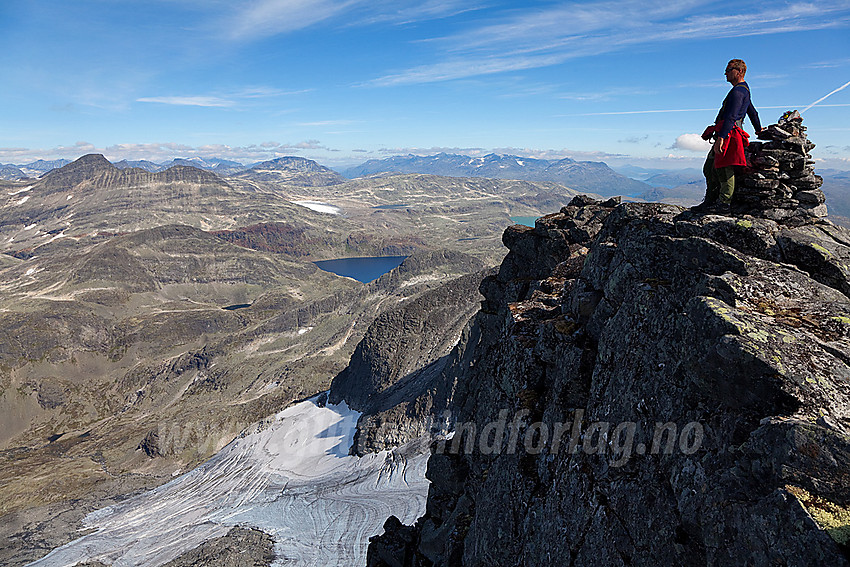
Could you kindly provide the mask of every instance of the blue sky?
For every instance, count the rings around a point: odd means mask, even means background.
[[[804,107],[850,82],[850,1],[725,3],[697,1],[665,2],[618,0],[595,2],[461,0],[2,0],[0,10],[0,163],[17,163],[100,152],[110,159],[168,160],[174,157],[222,157],[247,163],[284,155],[302,155],[335,168],[396,154],[450,152],[480,155],[492,152],[549,158],[567,157],[668,168],[700,165],[705,151],[695,138],[713,119],[728,87],[723,74],[727,60],[740,57],[748,63],[748,80],[763,123],[774,122],[784,110]],[[847,86],[803,114],[821,166],[850,170],[850,90]]]

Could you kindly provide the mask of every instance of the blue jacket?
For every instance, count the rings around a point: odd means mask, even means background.
[[[715,123],[723,121],[721,128],[717,135],[722,138],[727,138],[730,132],[738,121],[742,121],[745,115],[748,116],[757,133],[761,128],[761,126],[758,114],[751,102],[749,88],[746,82],[741,82],[729,91],[717,116]]]

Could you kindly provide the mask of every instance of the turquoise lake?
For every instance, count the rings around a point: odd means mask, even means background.
[[[366,283],[373,281],[401,264],[408,256],[388,256],[384,257],[365,257],[324,260],[313,262],[321,269],[342,276],[349,277],[361,282]]]
[[[514,223],[523,225],[533,227],[535,226],[535,222],[538,217],[536,216],[513,216],[509,218]]]

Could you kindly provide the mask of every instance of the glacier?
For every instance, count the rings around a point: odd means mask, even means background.
[[[380,533],[384,522],[391,514],[408,524],[423,514],[429,483],[424,477],[428,456],[421,443],[360,457],[349,455],[359,414],[344,403],[323,405],[324,394],[285,408],[265,427],[243,434],[202,465],[164,485],[120,503],[89,514],[84,521],[84,529],[92,531],[28,565],[42,567],[72,566],[80,562],[96,560],[115,567],[162,565],[209,539],[226,535],[233,526],[254,527],[269,533],[275,539],[276,565],[319,566],[345,566],[365,564],[369,536]]]

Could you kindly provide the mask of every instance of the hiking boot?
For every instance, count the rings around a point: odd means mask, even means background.
[[[726,202],[718,201],[706,208],[706,212],[713,213],[711,214],[727,215],[727,216],[731,214],[731,207],[730,203]]]
[[[707,210],[717,202],[715,201],[704,201],[699,204],[691,207],[689,210],[696,212],[702,212]]]

